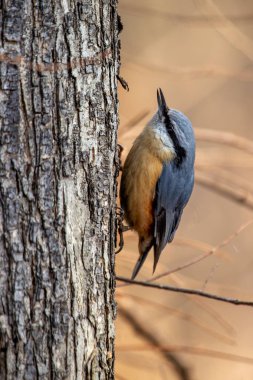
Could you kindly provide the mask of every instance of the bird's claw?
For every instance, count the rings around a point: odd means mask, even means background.
[[[122,250],[124,246],[124,242],[123,233],[131,229],[129,226],[127,226],[123,225],[124,213],[123,209],[119,207],[117,207],[116,216],[117,214],[116,223],[116,228],[119,235],[119,247],[115,252],[115,254],[117,254]]]

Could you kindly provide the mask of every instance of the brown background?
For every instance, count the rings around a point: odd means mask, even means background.
[[[253,112],[253,91],[253,4],[252,0],[221,0],[217,1],[199,0],[138,0],[120,0],[120,12],[124,26],[121,36],[122,44],[122,67],[121,74],[129,84],[130,93],[120,88],[120,121],[119,140],[124,147],[123,161],[133,141],[156,109],[156,88],[161,87],[171,108],[178,108],[190,118],[196,130],[214,129],[217,133],[222,131],[253,140],[252,116]],[[161,352],[171,351],[189,371],[189,379],[200,380],[244,380],[253,379],[253,308],[229,305],[196,297],[132,286],[117,288],[117,298],[119,309],[117,324],[117,337],[116,380],[145,379],[179,379],[170,362]],[[252,218],[252,210],[196,182],[192,197],[186,209],[174,242],[164,250],[157,269],[157,274],[176,267],[222,243],[230,236],[230,241],[205,260],[161,279],[157,282],[191,288],[201,289],[220,295],[253,300],[253,249],[252,245],[253,223],[246,226],[236,237],[232,235]],[[226,136],[220,135],[216,143],[197,138],[196,174],[214,179],[216,184],[224,184],[253,198],[253,156],[242,149],[237,149],[226,143]],[[126,232],[124,250],[117,256],[116,269],[118,275],[130,276],[138,254],[136,235],[132,232]],[[162,350],[154,349],[147,338],[134,329],[130,320],[121,312],[121,308],[128,312],[161,343]],[[148,279],[152,274],[152,253],[137,279]]]

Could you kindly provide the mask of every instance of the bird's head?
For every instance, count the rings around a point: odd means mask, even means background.
[[[165,98],[161,89],[159,88],[157,91],[158,113],[157,111],[157,122],[158,124],[163,126],[164,129],[169,136],[173,143],[176,154],[177,159],[181,162],[182,162],[186,155],[186,152],[183,146],[181,145],[180,140],[180,136],[181,132],[177,125],[177,122],[171,118],[171,113],[173,117],[173,111],[176,112],[178,111],[170,110],[169,108],[166,103],[166,102]]]

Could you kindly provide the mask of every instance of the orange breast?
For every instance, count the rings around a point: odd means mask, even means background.
[[[159,139],[156,138],[151,127],[146,127],[140,136],[136,140],[127,157],[123,170],[121,182],[121,203],[125,211],[125,217],[128,223],[142,237],[149,236],[152,229],[153,223],[153,201],[157,182],[161,174],[163,162],[171,160],[174,154],[169,150],[166,150]]]

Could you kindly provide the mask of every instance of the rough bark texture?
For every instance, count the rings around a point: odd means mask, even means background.
[[[0,379],[113,379],[115,306],[114,299],[114,224],[117,165],[116,140],[118,119],[117,114],[118,32],[116,0],[2,0],[1,4],[0,65],[0,181]]]

